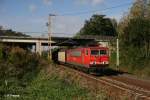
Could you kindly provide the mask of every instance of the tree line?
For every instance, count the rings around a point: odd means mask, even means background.
[[[148,73],[146,74],[150,75],[150,69],[148,69],[148,66],[150,66],[150,60],[149,62],[150,56],[150,0],[135,0],[135,1],[129,11],[126,13],[124,15],[118,23],[117,22],[115,19],[107,18],[103,15],[93,15],[89,20],[85,21],[85,24],[77,34],[77,36],[86,35],[94,35],[111,36],[115,36],[119,38],[120,42],[120,50],[121,54],[120,58],[121,62],[121,66],[126,66],[122,69],[125,69],[130,72],[141,71],[143,70],[143,73]]]
[[[12,29],[4,29],[3,26],[0,26],[0,36],[22,36],[29,37],[29,35],[24,34],[20,32],[13,31]]]

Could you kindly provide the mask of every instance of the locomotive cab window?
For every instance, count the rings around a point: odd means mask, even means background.
[[[107,51],[105,50],[100,50],[100,55],[107,55]]]
[[[91,55],[99,55],[99,50],[91,50]]]

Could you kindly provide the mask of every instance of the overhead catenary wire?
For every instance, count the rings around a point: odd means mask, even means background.
[[[71,15],[71,16],[75,15],[76,16],[90,13],[94,13],[95,12],[108,10],[117,8],[129,5],[133,4],[133,2],[129,2],[127,3],[121,4],[114,6],[102,9],[95,10],[87,11],[75,12],[65,13],[58,15],[55,16],[67,16]],[[68,40],[58,43],[57,44],[57,45],[61,44],[70,40],[69,38]]]
[[[133,2],[127,2],[129,3],[125,3],[114,6],[102,9],[93,10],[89,11],[84,11],[76,12],[72,12],[60,14],[56,14],[56,16],[62,16],[75,15],[79,15],[91,13],[95,12],[108,10],[117,8],[129,5],[133,4]],[[21,32],[24,33],[40,33],[47,34],[47,31],[42,31],[44,32]],[[54,33],[57,34],[67,34],[65,33]],[[69,33],[68,35],[70,35]]]
[[[85,11],[75,12],[65,13],[57,15],[59,14],[55,15],[57,16],[70,16],[68,15],[73,16],[79,16],[85,14],[94,13],[95,12],[102,11],[109,10],[121,7],[133,4],[133,2],[127,2],[129,3],[125,3],[113,6],[102,9],[93,10],[89,11]],[[42,35],[47,34],[47,31],[42,31],[44,32],[21,32],[24,33],[34,33],[32,34],[37,33],[41,33]],[[71,35],[73,34],[65,33],[53,33],[56,34],[67,35]]]
[[[127,2],[129,3],[125,3],[113,6],[102,9],[93,10],[89,11],[84,11],[76,12],[72,12],[64,13],[56,16],[70,16],[68,15],[73,16],[73,15],[76,16],[85,14],[94,13],[99,11],[103,11],[117,8],[129,5],[133,4],[133,2]]]

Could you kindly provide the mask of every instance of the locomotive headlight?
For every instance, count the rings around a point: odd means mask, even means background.
[[[108,64],[108,62],[106,61],[104,61],[99,64]]]
[[[103,64],[103,62],[100,62],[100,64]]]
[[[106,64],[109,64],[108,60],[107,62],[106,60]]]
[[[105,61],[104,64],[108,64],[108,61]]]
[[[90,62],[90,64],[93,64],[93,62]]]
[[[100,63],[102,64],[108,64],[108,61],[104,61],[102,62]]]
[[[92,61],[92,62],[89,63],[91,64],[96,64],[96,61]]]

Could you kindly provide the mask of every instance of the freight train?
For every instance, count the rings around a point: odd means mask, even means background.
[[[101,70],[103,70],[107,68],[109,64],[109,51],[107,47],[101,47],[98,46],[94,47],[80,47],[72,49],[62,50],[58,50],[54,52],[53,51],[52,59],[56,62],[60,63],[61,64],[66,64],[73,65],[75,68],[82,69],[85,71],[90,72]]]

